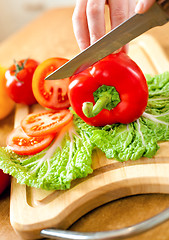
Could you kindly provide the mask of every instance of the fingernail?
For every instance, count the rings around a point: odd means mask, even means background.
[[[143,11],[144,5],[142,1],[139,1],[136,6],[135,11],[135,13],[142,13]]]

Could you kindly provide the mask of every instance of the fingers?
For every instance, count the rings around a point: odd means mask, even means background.
[[[74,31],[77,42],[79,46],[80,50],[84,50],[86,48],[91,44],[92,44],[105,34],[105,15],[104,17],[105,6],[106,2],[108,5],[110,10],[110,14],[111,28],[113,29],[134,14],[134,12],[141,13],[145,12],[151,7],[155,0],[99,0],[77,0],[77,1],[72,18],[73,26]]]
[[[104,0],[88,0],[87,7],[87,18],[89,29],[90,40],[90,44],[92,44],[101,37],[105,34],[105,15],[104,17],[105,5],[106,1]]]
[[[75,8],[73,13],[72,20],[75,37],[79,46],[80,50],[82,50],[89,46],[90,44],[90,39],[88,27],[87,18],[86,14],[87,0],[77,0]]]
[[[76,39],[79,46],[80,50],[82,50],[89,46],[89,45],[93,43],[105,34],[105,29],[104,12],[105,0],[77,0],[77,1],[72,18],[73,27]]]
[[[155,1],[156,0],[139,0],[136,6],[135,11],[135,12],[140,14],[145,12],[152,6]]]
[[[129,1],[127,0],[108,0],[109,9],[110,11],[110,15],[111,29],[113,29],[117,26],[123,22],[127,19],[128,19],[129,15]],[[129,51],[128,50],[128,46],[126,45],[122,47],[124,48],[118,49],[125,52]]]
[[[129,15],[129,9],[128,0],[108,0],[108,3],[110,11],[111,28],[113,29],[114,28],[120,24],[127,19],[128,19]]]
[[[135,13],[135,9],[137,2],[136,0],[129,0],[129,17],[132,17]]]

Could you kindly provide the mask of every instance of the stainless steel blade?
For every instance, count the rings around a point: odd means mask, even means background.
[[[96,62],[100,60],[108,55],[113,52],[117,50],[129,42],[133,39],[150,29],[154,27],[162,25],[169,21],[169,17],[163,9],[156,3],[144,14],[136,14],[132,17],[114,29],[83,51],[48,76],[47,75],[46,80],[53,80],[66,78],[78,73],[84,70]]]

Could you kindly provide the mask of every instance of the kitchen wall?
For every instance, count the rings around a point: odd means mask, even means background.
[[[0,42],[7,38],[9,36],[13,33],[21,28],[30,21],[37,17],[45,11],[45,10],[56,7],[63,7],[74,6],[76,0],[0,0],[0,11],[1,9],[0,18]]]

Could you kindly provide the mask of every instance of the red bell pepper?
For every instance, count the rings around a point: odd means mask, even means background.
[[[120,123],[127,124],[134,121],[140,117],[144,111],[147,105],[148,99],[148,88],[146,80],[141,70],[136,63],[132,60],[123,52],[118,52],[120,53],[110,55],[95,64],[82,72],[73,76],[70,80],[69,89],[68,93],[70,102],[73,109],[87,124],[95,126],[103,126],[109,124]],[[100,99],[95,102],[93,93],[102,85],[111,86],[115,88],[119,95],[120,101],[117,105],[110,110],[106,109],[106,105],[112,101],[113,101],[113,97],[107,92],[103,93]]]

